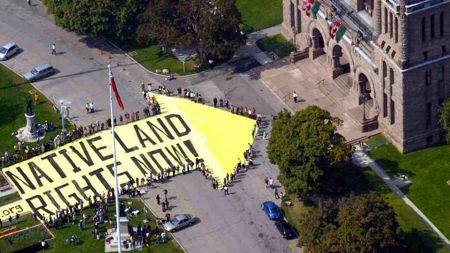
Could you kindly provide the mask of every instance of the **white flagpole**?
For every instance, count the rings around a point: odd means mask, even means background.
[[[109,74],[108,72],[109,79],[109,83],[110,101],[111,123],[112,136],[113,158],[114,171],[115,185],[114,190],[116,210],[116,230],[118,241],[118,253],[122,252],[121,248],[122,246],[120,231],[120,220],[119,199],[119,188],[117,172],[116,150],[115,141],[114,121],[113,104],[112,90],[111,83],[111,76],[112,78],[111,66],[109,63],[108,66]]]

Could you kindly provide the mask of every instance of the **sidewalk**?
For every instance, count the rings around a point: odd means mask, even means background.
[[[353,155],[353,162],[361,167],[365,167],[369,166],[388,186],[398,197],[404,201],[406,205],[407,205],[417,213],[420,217],[439,237],[447,247],[450,247],[450,242],[448,238],[423,214],[421,210],[417,208],[413,202],[396,186],[394,182],[388,174],[373,160],[366,154],[360,146],[355,146],[356,150]]]

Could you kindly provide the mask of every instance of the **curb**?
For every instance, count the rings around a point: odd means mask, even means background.
[[[180,242],[178,241],[173,233],[169,233],[171,234],[173,239],[175,240],[182,250],[186,253],[188,252]],[[145,207],[149,209],[149,210],[153,215],[154,216],[156,217],[155,213],[150,206],[146,204],[146,203],[142,197],[140,197],[141,202],[143,203]]]
[[[165,75],[156,73],[152,71],[151,71],[137,61],[126,52],[114,43],[106,38],[102,37],[105,41],[121,52],[132,61],[135,63],[144,70],[149,73],[160,77],[169,77],[169,75]],[[201,72],[198,73],[186,75],[174,75],[175,77],[180,78],[188,78],[196,76]]]
[[[34,82],[29,82],[24,79],[22,75],[18,73],[14,70],[8,66],[2,63],[0,64],[5,67],[17,75],[27,83],[29,84],[40,93],[50,102],[54,105],[57,106],[56,101],[54,101],[50,98],[40,89],[34,85]],[[69,119],[65,119],[72,125],[74,125],[72,121]]]

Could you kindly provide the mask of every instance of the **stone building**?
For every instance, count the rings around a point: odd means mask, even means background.
[[[319,0],[320,6],[316,19],[308,16],[302,8],[302,0],[283,0],[283,15],[282,34],[296,43],[297,48],[311,59],[325,56],[329,74],[334,79],[346,83],[350,92],[351,103],[362,104],[370,110],[369,115],[364,117],[363,124],[368,127],[373,126],[381,128],[385,134],[400,151],[407,152],[444,141],[445,135],[438,121],[438,108],[443,101],[450,97],[450,14],[450,0]],[[330,25],[336,19],[347,29],[344,36],[338,43],[329,36]]]

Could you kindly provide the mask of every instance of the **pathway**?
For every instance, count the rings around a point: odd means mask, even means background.
[[[391,177],[385,172],[381,166],[380,166],[365,153],[363,149],[359,146],[355,146],[356,150],[353,155],[353,161],[362,167],[366,167],[368,166],[373,169],[376,174],[387,184],[389,188],[413,210],[417,213],[428,226],[433,229],[433,230],[439,237],[447,247],[450,247],[450,242],[448,239],[425,215],[395,184],[395,180],[391,180]]]

